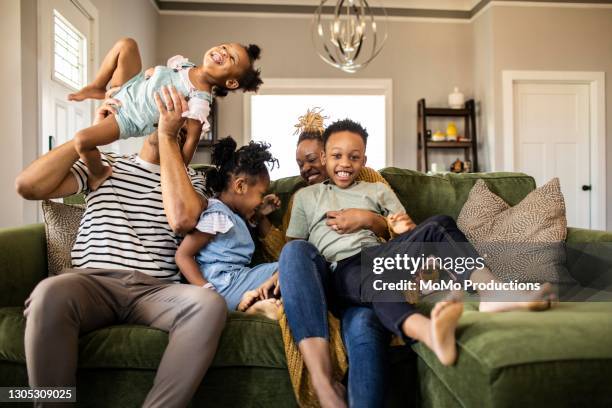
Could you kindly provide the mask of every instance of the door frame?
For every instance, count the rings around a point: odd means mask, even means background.
[[[504,165],[504,171],[514,171],[515,163],[514,100],[514,85],[518,83],[567,84],[584,84],[589,85],[590,141],[590,181],[592,186],[590,203],[591,221],[591,228],[595,229],[606,230],[606,141],[605,72],[571,71],[531,71],[503,70],[502,75],[502,90]]]
[[[39,156],[44,152],[43,131],[43,106],[44,98],[43,81],[49,80],[48,72],[45,72],[43,53],[48,53],[52,51],[52,48],[46,50],[43,46],[43,40],[42,36],[47,34],[42,31],[43,23],[43,2],[47,0],[38,0],[37,5],[37,66],[38,88],[38,115],[39,119],[38,126],[38,147],[37,156]],[[98,67],[99,60],[98,56],[99,36],[99,17],[97,9],[90,0],[68,0],[76,6],[91,22],[91,31],[88,38],[87,51],[88,55],[87,79],[86,83],[90,83],[92,80]],[[94,108],[94,104],[92,103],[91,113],[93,119]]]

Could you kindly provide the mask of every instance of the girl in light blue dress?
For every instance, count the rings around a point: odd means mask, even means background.
[[[264,196],[269,186],[270,178],[266,164],[273,165],[277,162],[268,150],[269,144],[251,142],[236,151],[236,143],[230,136],[219,141],[213,148],[212,161],[215,167],[206,174],[206,186],[215,193],[215,198],[208,199],[208,207],[202,214],[193,232],[187,235],[179,246],[176,255],[176,262],[185,278],[192,284],[215,290],[225,298],[229,310],[239,310],[254,313],[262,313],[271,318],[276,318],[279,301],[257,289],[264,287],[274,287],[273,283],[277,277],[278,264],[275,262],[249,267],[255,247],[249,228],[249,221],[268,214],[280,205],[277,197],[273,195]]]
[[[188,126],[188,129],[197,129],[188,134],[183,150],[183,157],[186,163],[190,161],[200,138],[209,128],[208,118],[213,96],[225,96],[230,91],[241,89],[245,91],[257,91],[261,83],[260,72],[253,66],[260,53],[259,47],[255,45],[244,46],[236,43],[221,44],[206,51],[200,67],[179,55],[171,58],[165,66],[156,66],[141,73],[141,60],[136,42],[131,39],[122,39],[115,44],[105,57],[93,82],[77,92],[68,95],[68,100],[101,99],[107,97],[106,87],[110,85],[112,91],[119,90],[111,96],[119,103],[116,114],[108,116],[97,124],[78,131],[74,138],[74,147],[89,170],[88,185],[93,192],[110,174],[111,168],[103,165],[97,147],[109,144],[119,139],[148,135],[154,132],[159,114],[154,98],[163,95],[170,110],[180,110],[183,117],[197,122],[198,126]],[[173,106],[168,91],[173,86],[186,100],[184,106]]]

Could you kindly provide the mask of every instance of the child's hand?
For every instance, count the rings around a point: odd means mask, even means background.
[[[163,102],[161,96],[156,92],[154,97],[157,107],[160,113],[158,127],[158,137],[164,137],[162,136],[176,138],[180,129],[185,121],[185,118],[182,117],[182,113],[188,110],[187,102],[184,96],[173,87],[169,88],[165,86],[162,88]]]
[[[257,212],[257,216],[266,216],[279,208],[280,208],[281,202],[280,198],[274,194],[270,194],[263,197],[262,204],[258,207]]]
[[[258,299],[267,299],[271,297],[276,297],[280,296],[280,287],[279,283],[278,272],[276,272],[258,288],[256,290],[258,294]],[[272,292],[272,296],[269,293]]]
[[[119,100],[111,98],[106,98],[103,102],[96,110],[94,116],[93,125],[97,124],[107,117],[111,115],[116,115],[117,113],[116,107],[120,106],[122,104]]]
[[[337,211],[330,211],[326,212],[327,218],[326,224],[339,234],[353,233],[365,229],[369,229],[369,225],[368,221],[370,216],[372,213],[370,211],[361,209],[352,208],[350,209],[344,209]]]
[[[409,216],[405,213],[398,213],[394,214],[387,215],[387,221],[391,229],[394,233],[399,235],[410,231],[416,227],[416,225]]]
[[[151,67],[144,71],[144,76],[146,80],[153,76],[155,69],[155,67]]]

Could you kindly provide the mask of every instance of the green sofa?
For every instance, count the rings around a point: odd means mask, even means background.
[[[480,314],[474,305],[467,305],[457,332],[459,358],[453,367],[442,367],[432,353],[420,345],[390,348],[391,362],[387,406],[458,407],[541,407],[612,406],[612,303],[606,302],[561,303],[551,311],[539,313]],[[280,331],[276,322],[233,312],[229,318],[215,359],[193,401],[194,406],[244,407],[261,406],[291,407],[296,405],[287,370]],[[125,407],[139,406],[152,384],[156,368],[167,342],[167,333],[142,326],[119,325],[84,334],[80,342],[77,394],[78,406]],[[27,382],[23,344],[24,320],[22,314],[24,301],[36,284],[47,275],[46,250],[44,226],[40,224],[0,230],[0,386],[25,386]],[[407,211],[418,222],[434,214],[447,214],[456,218],[474,182],[479,178],[484,178],[491,190],[513,205],[517,203],[536,186],[532,177],[515,173],[497,173],[433,176],[407,170],[388,168],[381,172],[399,196]],[[612,233],[570,229],[567,240],[573,247],[568,250],[567,265],[572,276],[583,284],[590,295],[607,294],[610,286],[612,252],[601,251],[601,242],[612,242]],[[271,190],[280,195],[284,207],[271,218],[278,224],[291,194],[301,186],[298,178],[288,178],[272,182]]]

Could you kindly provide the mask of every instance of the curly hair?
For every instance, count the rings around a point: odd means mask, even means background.
[[[322,109],[318,107],[311,108],[313,109],[308,109],[306,113],[298,118],[298,123],[293,126],[297,129],[294,134],[299,134],[297,145],[298,145],[305,140],[316,140],[322,142],[322,136],[325,129],[324,122],[328,117],[322,115]]]
[[[368,134],[365,128],[359,123],[347,118],[348,119],[337,120],[327,127],[323,133],[322,138],[323,143],[324,147],[332,134],[339,132],[346,131],[359,135],[362,139],[365,145],[367,145]]]
[[[261,72],[260,68],[254,69],[254,62],[260,58],[261,51],[260,47],[254,44],[250,44],[247,46],[243,46],[249,57],[250,64],[248,68],[239,80],[239,85],[238,89],[242,89],[245,92],[257,92],[259,88],[263,83],[261,76]],[[227,96],[230,90],[228,88],[221,86],[215,86],[214,91],[214,96],[221,97]]]
[[[221,139],[213,146],[212,157],[212,163],[214,167],[206,173],[206,185],[208,192],[213,194],[222,192],[227,188],[233,176],[237,176],[242,174],[252,178],[268,176],[268,164],[272,170],[276,164],[278,167],[278,160],[273,157],[269,150],[270,145],[263,142],[256,142],[252,141],[248,144],[237,149],[237,144],[231,136]],[[251,178],[250,182],[255,182]]]

